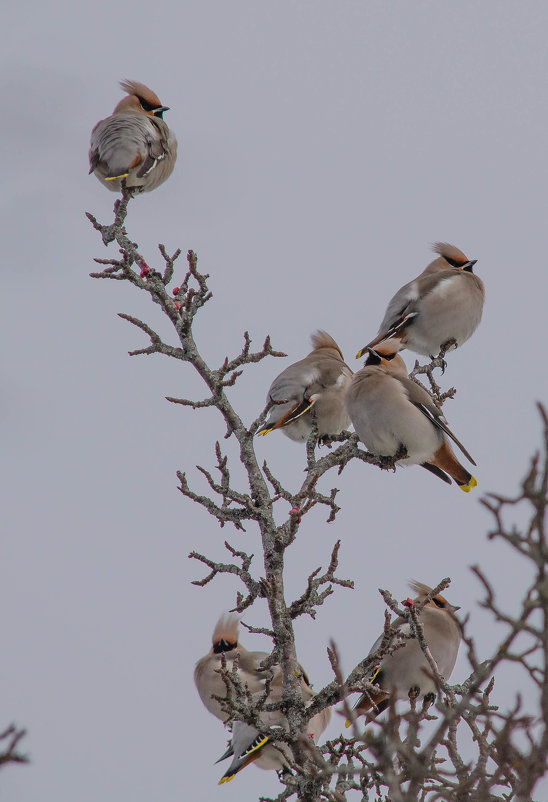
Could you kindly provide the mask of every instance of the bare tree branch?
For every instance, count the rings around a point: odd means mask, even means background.
[[[340,490],[322,488],[323,477],[334,469],[339,477],[352,459],[382,470],[393,470],[406,453],[403,448],[392,458],[374,456],[359,446],[357,435],[347,432],[318,441],[316,426],[303,451],[304,479],[297,488],[289,488],[267,463],[258,464],[253,438],[271,408],[271,401],[247,426],[235,410],[227,394],[248,366],[283,354],[273,348],[267,335],[260,350],[253,352],[251,335],[245,330],[241,350],[234,356],[225,356],[216,370],[206,363],[193,336],[193,323],[200,309],[212,299],[207,276],[199,271],[196,253],[189,249],[183,280],[175,284],[180,250],[169,256],[161,244],[159,269],[149,266],[124,228],[131,191],[125,190],[114,206],[114,223],[105,226],[87,214],[106,246],[116,243],[116,257],[96,260],[103,268],[92,277],[125,281],[151,297],[171,323],[174,345],[164,341],[150,325],[129,314],[120,315],[148,338],[148,345],[129,352],[133,355],[159,353],[187,363],[203,381],[203,397],[167,399],[185,408],[216,407],[226,426],[225,438],[234,438],[245,474],[245,484],[240,485],[219,442],[215,443],[215,467],[196,466],[206,482],[209,496],[191,489],[186,472],[178,471],[180,494],[203,507],[223,527],[228,522],[238,531],[256,527],[260,540],[261,564],[250,554],[225,542],[230,561],[222,563],[194,550],[189,555],[207,568],[207,574],[193,583],[203,587],[221,574],[234,574],[237,584],[235,611],[245,611],[260,597],[268,602],[270,625],[247,629],[271,636],[274,645],[264,669],[279,665],[283,680],[282,701],[271,702],[268,679],[261,694],[252,697],[239,676],[236,665],[220,667],[227,696],[219,700],[231,717],[261,728],[261,711],[282,710],[288,726],[265,731],[273,744],[281,740],[290,746],[294,757],[292,774],[284,776],[277,802],[292,798],[338,802],[360,798],[408,802],[530,802],[538,781],[546,773],[548,758],[548,555],[545,530],[548,478],[548,414],[538,405],[544,430],[542,451],[535,455],[516,496],[487,495],[482,502],[494,520],[488,539],[501,541],[527,561],[532,574],[518,610],[504,607],[485,571],[477,565],[472,569],[484,593],[482,605],[504,633],[496,652],[480,660],[464,621],[463,641],[470,672],[460,684],[451,685],[440,673],[424,635],[421,619],[422,604],[409,604],[403,610],[389,591],[381,591],[387,607],[383,637],[376,653],[367,656],[344,678],[335,643],[328,650],[334,679],[316,693],[308,706],[304,704],[292,620],[304,614],[313,618],[338,585],[351,590],[353,580],[337,576],[340,541],[335,544],[328,567],[311,569],[302,594],[289,604],[283,591],[286,551],[296,537],[307,513],[318,505],[326,508],[328,522],[333,523],[340,509]],[[363,728],[352,712],[349,695],[376,691],[370,680],[381,659],[406,645],[406,640],[390,615],[405,617],[424,654],[438,692],[435,699],[410,697],[407,703],[392,701],[385,714]],[[319,750],[304,736],[309,718],[340,701],[351,724],[351,737],[332,739]],[[501,710],[490,701],[501,665],[512,665],[539,696],[539,710],[525,712],[520,694],[507,694],[508,704]],[[444,372],[447,346],[425,366],[416,362],[410,377],[426,376],[431,394],[438,407],[455,394],[455,388],[444,391],[433,374],[438,369]],[[526,506],[530,515],[525,529],[511,521],[513,510]],[[445,577],[428,597],[441,592],[451,581]]]
[[[26,736],[26,730],[17,728],[15,725],[10,725],[7,729],[0,733],[0,768],[5,766],[10,763],[29,763],[29,757],[18,750],[19,742]]]

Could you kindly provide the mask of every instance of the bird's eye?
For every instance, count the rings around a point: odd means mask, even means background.
[[[219,654],[223,652],[227,652],[232,650],[236,648],[237,643],[228,641],[224,639],[220,639],[220,640],[213,644],[213,651],[215,654]]]
[[[374,365],[379,365],[381,361],[381,359],[379,355],[375,352],[370,352],[365,364],[369,366]]]
[[[436,596],[433,600],[437,607],[442,609],[445,608],[445,603],[438,598]]]
[[[384,359],[388,361],[393,360],[396,355],[394,352],[393,354],[389,354],[384,356]]]
[[[458,268],[462,267],[466,262],[456,260],[445,256],[445,260],[453,267]]]
[[[155,111],[153,110],[157,108],[157,104],[152,104],[142,97],[139,96],[138,98],[140,102],[142,107],[145,111],[150,112]]]

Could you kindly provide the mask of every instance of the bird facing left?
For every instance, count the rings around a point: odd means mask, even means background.
[[[163,114],[170,108],[163,105],[156,94],[142,83],[126,80],[120,82],[120,86],[127,94],[116,106],[112,115],[98,122],[92,130],[89,151],[90,175],[93,171],[101,183],[112,191],[120,191],[124,180],[127,187],[139,191],[151,191],[164,182],[172,173],[177,155],[177,140],[163,119]]]

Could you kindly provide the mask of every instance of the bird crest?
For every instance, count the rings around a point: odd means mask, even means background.
[[[213,646],[221,641],[231,644],[237,644],[239,633],[239,616],[233,613],[226,613],[221,616],[218,621],[213,632],[212,639]]]
[[[311,343],[315,351],[316,350],[322,348],[331,348],[336,350],[340,355],[343,360],[343,356],[341,350],[333,338],[328,333],[323,330],[316,330],[311,336]]]
[[[448,261],[452,264],[455,263],[457,267],[468,263],[468,259],[462,251],[455,246],[451,244],[443,242],[436,242],[433,246],[433,251]]]
[[[160,107],[162,104],[157,95],[145,85],[137,81],[123,80],[120,83],[120,87],[129,95],[134,95],[141,99],[143,99],[153,107]]]

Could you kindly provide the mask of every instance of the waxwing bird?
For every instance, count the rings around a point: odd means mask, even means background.
[[[257,435],[265,435],[274,430],[281,429],[291,440],[305,443],[312,431],[314,410],[319,437],[339,434],[351,423],[345,408],[344,398],[352,377],[352,371],[345,363],[340,349],[331,336],[324,331],[318,330],[311,337],[313,349],[308,356],[285,369],[273,382],[267,394],[267,401],[271,401],[276,405],[270,410],[269,419]]]
[[[373,685],[378,686],[378,692],[363,693],[354,707],[357,715],[368,713],[374,718],[389,706],[391,696],[400,699],[407,699],[411,690],[415,691],[419,697],[437,693],[438,689],[433,677],[431,669],[416,638],[412,638],[405,641],[404,645],[382,659],[369,680]],[[419,615],[423,628],[424,638],[437,665],[441,675],[448,680],[454,667],[461,639],[461,626],[454,613],[461,608],[451,605],[442,595],[437,595],[423,607]],[[408,599],[402,603],[409,606],[423,602],[433,589],[419,582],[413,581],[409,585],[418,596],[413,600]],[[392,624],[398,629],[398,633],[405,637],[411,634],[411,626],[407,620],[400,617]],[[381,635],[372,646],[369,655],[374,654],[380,647],[384,635]],[[346,727],[350,726],[351,721],[346,721]]]
[[[476,464],[468,452],[448,427],[445,419],[426,390],[408,377],[405,364],[398,353],[401,343],[396,339],[391,339],[378,346],[376,350],[368,349],[369,354],[364,367],[355,373],[346,397],[347,409],[357,434],[369,451],[380,456],[394,456],[403,445],[408,455],[396,463],[403,465],[419,464],[449,484],[449,475],[463,491],[467,492],[477,485],[477,481],[458,461],[449,443],[449,439],[453,441],[472,464]]]
[[[120,191],[124,178],[127,187],[143,191],[151,191],[165,181],[173,170],[177,154],[177,140],[163,119],[163,114],[169,108],[162,105],[156,94],[142,83],[126,80],[119,83],[127,94],[116,106],[111,116],[99,121],[92,130],[89,155],[90,173],[94,172],[103,185],[114,191]]]
[[[292,764],[292,755],[290,747],[282,741],[270,742],[269,737],[252,726],[240,721],[234,721],[232,737],[229,747],[216,763],[232,756],[233,760],[225,773],[219,781],[221,785],[233,779],[236,774],[252,762],[261,769],[283,772]],[[316,744],[331,720],[331,708],[326,708],[311,718],[306,726],[306,735]],[[287,729],[287,720],[280,711],[261,711],[260,718],[265,727]],[[268,702],[278,702],[282,697],[282,672],[278,672],[271,683]],[[305,703],[310,703],[314,694],[303,674],[301,689]]]
[[[223,654],[226,660],[226,669],[231,672],[235,660],[238,660],[238,674],[241,681],[251,693],[257,693],[263,690],[267,678],[272,678],[279,667],[275,666],[271,669],[262,669],[261,664],[269,657],[268,653],[260,651],[249,652],[239,641],[239,617],[234,614],[227,614],[220,617],[215,627],[212,638],[212,647],[209,653],[196,662],[194,674],[195,684],[202,702],[207,709],[224,723],[230,718],[230,714],[222,710],[220,702],[212,697],[226,697],[227,691],[226,685],[219,672],[221,668]]]
[[[234,721],[231,741],[225,753],[216,761],[217,763],[229,757],[233,758],[228,768],[218,783],[223,784],[233,779],[236,774],[253,761],[260,769],[282,771],[291,764],[291,751],[286,743],[279,741],[271,744],[268,737],[254,727],[241,721]],[[261,711],[260,719],[265,728],[286,728],[286,717],[279,711]],[[276,702],[281,699],[282,689],[282,678],[279,671],[272,681],[268,698],[268,702]]]
[[[451,340],[455,349],[471,337],[481,320],[485,293],[483,282],[472,272],[477,260],[470,260],[456,247],[446,243],[435,243],[434,250],[439,256],[415,279],[402,287],[393,297],[389,303],[377,337],[359,351],[356,358],[363,356],[369,347],[374,347],[391,337],[399,339],[403,347],[422,355],[436,356]]]

